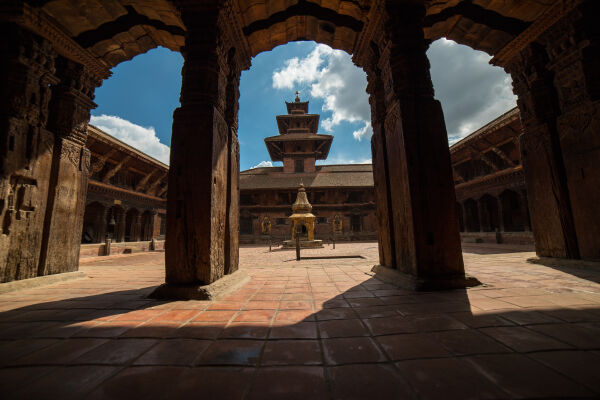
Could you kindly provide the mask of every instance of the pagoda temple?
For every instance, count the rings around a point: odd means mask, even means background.
[[[316,172],[315,160],[323,160],[327,158],[333,138],[331,135],[317,134],[319,123],[319,114],[308,114],[308,101],[301,102],[297,91],[295,102],[286,102],[288,114],[276,116],[279,135],[265,138],[265,143],[272,161],[283,161],[283,173]]]

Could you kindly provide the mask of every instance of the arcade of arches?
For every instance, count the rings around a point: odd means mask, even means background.
[[[457,207],[448,142],[440,103],[435,99],[426,52],[429,43],[443,36],[495,56],[491,61],[511,74],[523,128],[519,139],[531,223],[538,256],[600,259],[600,133],[600,91],[597,17],[600,5],[596,0],[550,0],[531,2],[494,1],[358,0],[303,0],[279,1],[257,0],[121,1],[14,0],[0,5],[1,33],[6,39],[0,45],[3,62],[1,101],[0,251],[1,279],[7,281],[77,270],[80,231],[84,210],[90,161],[86,130],[96,87],[109,76],[111,67],[159,45],[183,53],[184,59],[181,107],[175,110],[167,198],[166,284],[175,287],[193,287],[214,282],[238,269],[238,184],[239,156],[237,134],[238,89],[241,70],[248,68],[252,56],[293,40],[313,40],[348,52],[367,73],[373,128],[372,146],[381,269],[404,275],[413,287],[457,287],[465,284],[459,233],[459,214],[469,229],[491,229],[502,224],[527,226],[521,193],[517,190],[479,199],[476,205],[467,198]],[[509,218],[495,213],[499,207],[522,210]]]

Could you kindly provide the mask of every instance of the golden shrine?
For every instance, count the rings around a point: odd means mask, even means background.
[[[296,246],[296,236],[300,234],[300,247],[305,248],[316,248],[323,247],[322,240],[315,240],[314,237],[315,216],[312,212],[312,206],[308,201],[304,185],[300,182],[297,198],[292,206],[293,214],[289,217],[291,221],[291,240],[284,241],[283,246],[285,248],[292,248]]]

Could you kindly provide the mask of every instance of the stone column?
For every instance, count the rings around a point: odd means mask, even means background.
[[[553,76],[546,67],[548,60],[545,50],[539,44],[531,44],[505,68],[511,73],[513,81],[513,91],[517,96],[523,130],[523,134],[519,138],[519,142],[528,195],[530,212],[536,249],[538,256],[570,258],[579,258],[579,253],[566,176],[556,123],[558,112],[558,105],[556,91],[553,85]]]
[[[59,56],[56,63],[57,75],[61,80],[58,84],[52,87],[48,127],[55,134],[55,138],[50,185],[44,227],[41,254],[38,275],[44,275],[78,270],[78,266],[81,235],[80,229],[74,229],[83,225],[90,158],[90,153],[86,146],[87,136],[87,126],[90,116],[90,109],[97,107],[93,101],[95,87],[100,84],[99,79],[92,75],[81,65]]]
[[[182,51],[185,60],[182,72],[181,106],[174,113],[167,201],[166,268],[166,282],[173,288],[192,288],[213,283],[225,275],[225,251],[227,220],[227,194],[230,183],[228,173],[232,162],[229,146],[231,131],[225,117],[228,69],[227,57],[229,49],[225,47],[219,18],[222,11],[210,2],[182,2],[181,17],[187,29],[186,44]],[[169,296],[177,297],[183,290],[176,293],[170,292]]]
[[[56,53],[48,41],[26,30],[10,23],[3,22],[0,27],[0,51],[3,63],[0,92],[0,282],[4,282],[35,277],[38,273],[39,261],[54,147],[54,135],[47,129],[48,105],[51,95],[50,86],[58,81],[55,75],[55,63]],[[81,231],[80,225],[74,231]]]
[[[572,12],[549,29],[541,38],[548,55],[548,69],[552,72],[553,84],[556,89],[559,111],[556,122],[557,144],[561,151],[572,214],[574,228],[577,238],[579,256],[584,259],[600,259],[600,74],[600,36],[598,28],[598,17],[600,13],[600,3],[594,0],[586,0]]]
[[[389,275],[391,269],[395,269],[400,284],[419,289],[433,289],[453,287],[464,287],[466,283],[462,258],[459,230],[455,204],[456,200],[446,129],[440,103],[435,99],[426,52],[428,45],[424,38],[423,25],[425,10],[423,4],[408,4],[389,1],[385,3],[386,20],[383,37],[378,39],[380,56],[377,64],[381,72],[384,92],[385,118],[382,128],[385,139],[385,151],[387,155],[388,191],[392,209],[388,213],[393,229],[394,258],[391,264],[375,267],[376,272]],[[381,163],[380,158],[375,158],[375,163]],[[376,139],[376,146],[382,147]]]

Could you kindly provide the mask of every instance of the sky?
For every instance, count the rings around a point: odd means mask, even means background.
[[[318,163],[332,164],[367,163],[371,161],[370,138],[372,133],[365,72],[353,64],[349,54],[312,42],[292,42],[256,56],[249,70],[243,71],[240,82],[240,99],[238,136],[240,141],[240,168],[244,170],[258,166],[282,165],[270,161],[263,138],[278,134],[275,116],[286,113],[285,101],[293,101],[297,89],[302,101],[309,100],[309,112],[320,114],[319,133],[331,134],[335,136],[328,158]],[[112,76],[97,89],[95,101],[99,106],[92,112],[91,123],[110,134],[161,161],[168,164],[173,110],[179,105],[183,59],[180,54],[164,48],[157,48],[114,67]],[[516,98],[512,93],[510,77],[500,68],[489,65],[490,56],[445,39],[440,39],[432,44],[428,52],[436,97],[442,103],[450,145],[517,105]]]

